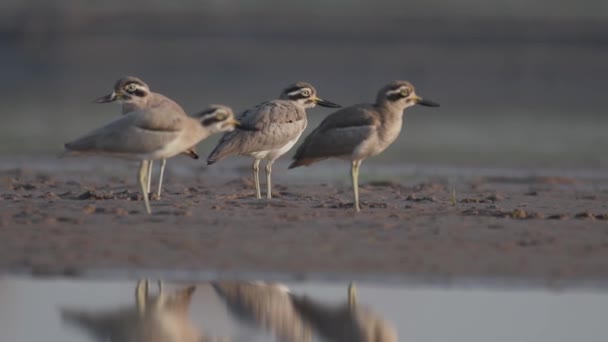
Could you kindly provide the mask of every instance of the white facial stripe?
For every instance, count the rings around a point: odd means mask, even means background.
[[[290,97],[298,95],[301,93],[301,89],[299,90],[298,90],[288,93],[287,95]]]
[[[146,92],[147,92],[147,88],[145,86],[135,83],[130,83],[124,88],[128,91],[129,91],[134,88],[135,89],[131,92],[134,92],[138,90],[142,90]]]
[[[309,95],[312,94],[312,90],[309,88],[303,88],[291,92],[287,94],[290,97],[295,96],[301,94],[307,90]]]
[[[389,96],[396,94],[401,94],[401,92],[402,90],[408,88],[404,86],[399,88],[398,88],[394,90],[391,90],[386,93],[388,97]]]

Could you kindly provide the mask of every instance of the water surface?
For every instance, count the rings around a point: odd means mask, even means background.
[[[503,341],[507,342],[518,341],[558,342],[563,341],[605,341],[608,331],[605,319],[608,315],[608,297],[607,293],[572,290],[561,292],[538,289],[521,289],[506,290],[473,288],[433,288],[386,285],[379,283],[358,283],[357,290],[359,303],[369,308],[397,329],[400,341],[463,341],[470,342]],[[46,280],[4,277],[0,279],[0,329],[3,341],[61,341],[65,342],[94,341],[93,335],[62,318],[62,311],[69,309],[93,313],[112,312],[124,307],[134,307],[135,281],[101,281],[66,279]],[[228,337],[233,341],[267,341],[276,340],[272,333],[253,324],[247,324],[231,315],[224,302],[208,283],[197,283],[189,312],[193,324],[207,335]],[[346,300],[347,283],[294,282],[287,284],[294,295],[304,295],[326,305],[338,305]],[[166,283],[165,291],[169,292],[187,285]],[[151,292],[157,291],[152,285]]]

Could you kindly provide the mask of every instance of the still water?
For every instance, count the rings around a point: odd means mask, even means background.
[[[315,282],[287,283],[283,286],[247,282],[185,283],[164,282],[161,295],[155,282],[151,282],[147,291],[144,283],[133,281],[104,281],[61,279],[43,279],[0,277],[0,340],[18,342],[41,341],[239,341],[364,341],[367,333],[377,337],[374,341],[413,341],[428,342],[461,341],[471,342],[504,341],[607,341],[608,294],[581,290],[555,291],[517,288],[512,290],[426,287],[402,287],[377,283],[357,283],[350,292],[349,283],[321,283]]]

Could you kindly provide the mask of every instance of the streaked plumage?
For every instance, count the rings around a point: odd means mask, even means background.
[[[421,98],[416,95],[414,87],[407,81],[393,81],[379,91],[375,104],[360,104],[344,108],[326,117],[314,131],[309,134],[297,150],[290,168],[306,165],[329,158],[338,158],[352,161],[352,177],[355,200],[355,210],[360,211],[358,191],[358,173],[361,162],[365,159],[379,154],[395,141],[401,132],[403,113],[405,109],[416,104],[431,106],[438,106],[438,104]]]
[[[236,118],[245,125],[255,127],[257,131],[244,132],[240,131],[234,131],[224,135],[207,159],[208,164],[212,164],[231,155],[246,155],[254,158],[253,171],[256,188],[256,197],[261,198],[259,182],[259,164],[261,160],[267,160],[266,168],[267,188],[267,198],[271,198],[271,170],[273,162],[293,147],[307,126],[306,108],[311,108],[318,104],[327,107],[340,107],[328,101],[323,100],[317,97],[315,88],[310,84],[305,82],[299,82],[285,88],[281,94],[279,99],[266,102],[244,111]]]

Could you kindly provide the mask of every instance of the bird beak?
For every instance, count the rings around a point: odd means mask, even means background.
[[[236,129],[247,131],[259,131],[259,129],[255,128],[256,127],[244,125],[240,122],[237,120],[233,119],[228,122],[233,125],[234,125]]]
[[[417,104],[430,107],[440,107],[440,104],[431,100],[420,98],[422,97],[415,96],[414,100]]]
[[[332,102],[316,97],[314,98],[315,103],[323,107],[332,108],[341,108],[342,106]]]
[[[120,95],[115,92],[113,92],[109,94],[94,100],[95,103],[107,103],[115,101],[119,99],[120,97]]]

